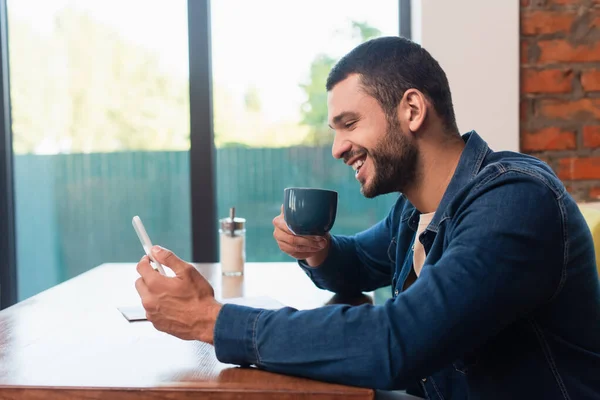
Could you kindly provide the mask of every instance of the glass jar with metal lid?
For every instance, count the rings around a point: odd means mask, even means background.
[[[246,257],[245,250],[246,220],[235,216],[235,208],[231,208],[229,217],[220,219],[220,227],[219,231],[220,237],[220,262],[223,275],[233,276],[242,275]]]

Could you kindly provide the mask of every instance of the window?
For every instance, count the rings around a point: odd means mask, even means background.
[[[8,0],[11,99],[12,105],[18,284],[19,299],[23,299],[105,262],[136,262],[144,253],[131,225],[132,216],[139,214],[154,241],[170,247],[188,259],[191,254],[189,169],[189,102],[187,4],[185,0],[170,1],[166,8],[164,2],[100,0],[95,1],[33,0]]]
[[[10,41],[0,41],[0,73],[9,78],[10,92],[0,84],[0,214],[0,263],[1,307],[3,308],[105,262],[137,261],[143,253],[131,225],[131,217],[140,214],[154,242],[168,246],[184,258],[196,262],[217,261],[217,219],[226,216],[231,206],[248,221],[247,261],[291,261],[272,240],[272,218],[278,214],[285,186],[308,186],[334,189],[341,193],[334,233],[351,234],[369,227],[385,215],[395,198],[394,194],[371,200],[363,199],[350,169],[331,157],[332,133],[327,129],[325,79],[333,63],[358,43],[379,35],[397,35],[400,16],[404,36],[408,25],[405,8],[410,0],[342,0],[287,2],[272,0],[179,0],[167,1],[127,0],[0,0],[0,35]]]
[[[214,105],[214,133],[217,157],[216,162],[218,217],[226,217],[230,207],[236,207],[237,215],[247,218],[247,260],[252,261],[290,261],[289,256],[281,253],[272,237],[273,227],[271,221],[280,211],[284,188],[290,186],[306,186],[333,189],[339,192],[338,214],[332,233],[353,234],[371,226],[387,214],[396,196],[390,195],[371,200],[363,199],[351,169],[331,156],[332,132],[328,127],[325,82],[330,69],[341,56],[363,41],[381,35],[398,35],[398,0],[382,0],[367,3],[361,0],[343,0],[282,2],[275,0],[222,0],[212,2],[212,58]]]

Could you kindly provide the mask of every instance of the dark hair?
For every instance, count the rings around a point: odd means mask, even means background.
[[[418,44],[402,37],[380,37],[361,44],[348,53],[332,68],[327,79],[326,88],[328,92],[338,83],[355,73],[360,75],[362,85],[368,94],[374,97],[380,104],[388,117],[396,117],[396,109],[406,90],[413,88],[422,92],[432,103],[435,110],[448,130],[458,133],[449,84],[445,73],[436,60],[423,48]]]

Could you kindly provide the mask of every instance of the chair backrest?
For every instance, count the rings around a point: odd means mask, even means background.
[[[579,206],[579,207],[590,229],[593,238],[596,257],[596,265],[599,276],[600,274],[600,209],[599,209],[583,204]]]

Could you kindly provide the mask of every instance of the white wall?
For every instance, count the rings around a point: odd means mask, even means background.
[[[519,150],[519,2],[515,0],[412,0],[412,21],[413,39],[419,43],[437,59],[448,76],[456,113],[458,126],[462,133],[475,129],[494,150]]]

